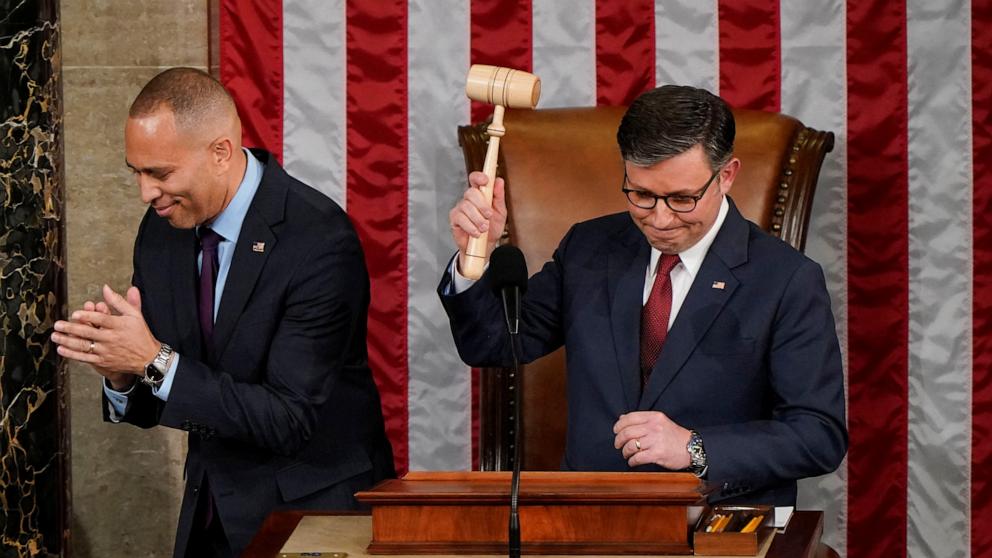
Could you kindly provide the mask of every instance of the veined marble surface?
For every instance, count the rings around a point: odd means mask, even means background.
[[[0,332],[0,504],[3,530],[0,534],[0,556],[59,555],[66,546],[68,507],[68,436],[64,364],[58,359],[49,337],[54,321],[64,313],[66,294],[64,243],[64,184],[62,134],[61,50],[57,0],[0,0],[0,79],[10,82],[0,85]]]

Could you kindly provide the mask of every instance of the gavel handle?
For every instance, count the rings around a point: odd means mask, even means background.
[[[486,186],[479,187],[488,205],[492,207],[493,191],[497,168],[500,139],[505,132],[503,125],[504,106],[496,105],[492,123],[487,129],[489,139],[483,172],[487,178]],[[469,239],[460,270],[463,276],[469,279],[476,280],[482,276],[489,255],[488,250],[489,230],[477,237]]]

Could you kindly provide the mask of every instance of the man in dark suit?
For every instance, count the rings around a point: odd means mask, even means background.
[[[631,105],[617,134],[625,171],[623,186],[629,211],[576,224],[562,240],[551,261],[529,280],[520,325],[522,361],[526,363],[565,345],[567,358],[568,432],[562,467],[571,470],[689,470],[721,487],[710,499],[793,505],[796,500],[796,479],[828,473],[839,465],[847,449],[842,364],[828,296],[820,266],[743,218],[727,195],[742,163],[732,155],[735,130],[732,113],[722,100],[703,90],[669,85],[644,94]],[[487,272],[476,283],[461,276],[467,239],[488,230],[491,252],[507,221],[502,180],[495,181],[493,207],[488,206],[478,188],[487,182],[483,174],[472,173],[471,186],[449,215],[459,252],[438,287],[462,359],[474,366],[506,365],[510,362],[508,337],[497,298],[491,291]]]
[[[199,70],[180,68],[164,71],[145,86],[131,107],[125,130],[126,159],[149,209],[140,226],[134,250],[133,285],[123,297],[105,286],[102,303],[88,302],[67,321],[57,322],[53,338],[62,356],[91,364],[105,377],[104,418],[146,428],[158,425],[189,431],[185,489],[174,553],[178,556],[239,555],[269,512],[278,509],[349,509],[357,506],[353,494],[394,473],[390,446],[385,437],[379,397],[367,361],[365,334],[369,284],[358,237],[342,209],[322,194],[287,175],[268,152],[242,149],[240,120],[231,98],[219,83]]]

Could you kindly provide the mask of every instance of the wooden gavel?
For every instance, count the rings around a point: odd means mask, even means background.
[[[505,133],[503,122],[505,108],[536,108],[540,95],[540,79],[533,74],[509,68],[486,65],[472,65],[469,70],[466,82],[466,94],[470,99],[495,105],[492,121],[487,128],[489,139],[483,170],[487,178],[486,185],[480,188],[487,202],[491,207],[498,157],[500,139]],[[487,230],[478,237],[469,239],[464,260],[460,270],[463,275],[470,279],[478,279],[482,275],[488,256],[488,240],[489,234]]]

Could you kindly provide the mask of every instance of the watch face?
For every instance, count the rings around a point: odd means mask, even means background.
[[[147,378],[151,381],[155,382],[160,381],[164,378],[164,374],[158,371],[153,365],[149,365],[145,370],[145,374]]]

